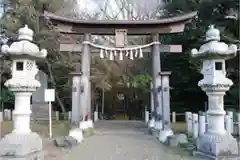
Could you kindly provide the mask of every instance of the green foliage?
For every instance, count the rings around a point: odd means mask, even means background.
[[[14,97],[13,93],[6,88],[7,87],[2,87],[1,94],[2,98],[2,102],[5,103],[9,103],[13,104],[14,102]]]
[[[198,48],[204,43],[206,28],[211,24],[215,24],[217,28],[221,29],[222,36],[222,40],[226,41],[226,43],[234,43],[234,39],[238,39],[239,35],[239,29],[238,24],[239,20],[235,21],[225,19],[226,12],[231,8],[238,9],[240,4],[235,0],[169,0],[165,8],[166,16],[170,16],[177,15],[188,12],[193,11],[198,11],[198,15],[192,23],[186,25],[185,32],[180,34],[174,35],[169,35],[160,39],[165,43],[182,44],[183,50],[184,55],[177,56],[173,55],[162,56],[162,68],[168,70],[172,70],[170,82],[173,89],[171,92],[171,98],[172,102],[176,103],[183,102],[183,107],[188,108],[194,110],[203,109],[203,101],[206,100],[206,96],[197,85],[198,82],[202,77],[200,73],[201,67],[201,62],[195,59],[192,59],[188,52],[193,48]],[[225,102],[228,104],[232,104],[239,105],[239,89],[236,89],[236,87],[232,87],[232,88],[229,92]],[[234,82],[238,82],[239,78],[238,74],[239,68],[238,61],[239,57],[237,57],[227,63],[228,68],[232,68],[236,71],[231,78]],[[194,108],[190,107],[194,106]]]
[[[239,85],[237,84],[235,85],[233,85],[229,92],[226,94],[225,99],[225,104],[230,105],[236,105],[236,110],[239,106],[236,104],[239,104]]]
[[[13,93],[6,88],[7,87],[2,87],[1,90],[0,102],[2,103],[4,108],[12,109],[13,109],[14,105],[14,97]],[[0,108],[0,112],[1,111],[3,108]]]
[[[44,22],[42,16],[42,12],[44,5],[49,11],[53,11],[63,2],[58,0],[58,6],[55,0],[25,0],[17,1],[17,0],[11,3],[11,9],[6,12],[0,20],[0,23],[6,35],[11,39],[15,41],[17,37],[18,29],[26,24],[34,31],[34,40],[36,44],[42,48],[46,48],[48,51],[48,55],[46,60],[44,61],[37,62],[41,70],[49,75],[49,81],[51,85],[48,87],[52,87],[56,89],[56,95],[59,96],[57,103],[61,106],[62,110],[64,110],[63,106],[60,101],[67,95],[64,94],[69,94],[71,90],[68,84],[68,80],[60,78],[69,75],[70,69],[69,62],[64,61],[62,56],[59,51],[59,33],[55,31],[51,25]]]
[[[134,76],[133,83],[132,81],[134,88],[136,88],[140,89],[144,92],[149,92],[150,88],[150,85],[149,85],[152,79],[153,78],[149,75],[143,74],[139,75]]]

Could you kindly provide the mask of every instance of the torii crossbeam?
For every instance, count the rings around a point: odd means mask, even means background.
[[[100,58],[109,57],[113,60],[114,56],[120,58],[120,61],[124,56],[128,56],[132,59],[141,57],[142,53],[149,52],[153,54],[152,62],[153,74],[153,88],[155,89],[162,85],[160,73],[161,73],[161,69],[160,52],[173,52],[178,53],[183,51],[181,45],[164,45],[159,43],[159,35],[164,34],[170,34],[183,32],[186,24],[191,22],[194,16],[196,16],[197,12],[193,12],[174,17],[157,20],[146,20],[142,21],[124,20],[78,20],[64,17],[53,14],[54,13],[45,12],[44,17],[53,24],[60,33],[70,35],[84,35],[84,40],[82,44],[68,43],[62,43],[60,46],[60,51],[70,51],[82,53],[81,66],[81,71],[79,68],[73,76],[73,88],[77,88],[72,93],[72,122],[79,122],[86,114],[91,115],[91,84],[89,80],[90,72],[90,61],[92,53],[100,53]],[[157,122],[167,125],[164,129],[170,128],[170,113],[163,113],[161,92],[157,92],[154,98],[154,108],[152,112],[156,111],[157,113],[155,118]],[[115,35],[116,41],[116,46],[100,46],[91,42],[91,35]],[[151,35],[153,43],[142,46],[127,46],[127,36],[142,36],[145,35]],[[163,123],[161,121],[162,113],[164,118]],[[133,56],[133,52],[135,53],[135,57]],[[170,108],[169,104],[168,106],[163,106]],[[169,108],[165,110],[169,112]],[[91,116],[88,116],[90,121]],[[148,47],[152,46],[152,48]]]

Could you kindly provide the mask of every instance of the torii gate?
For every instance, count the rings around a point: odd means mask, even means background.
[[[185,24],[190,22],[197,13],[193,12],[179,16],[157,20],[146,20],[142,21],[122,20],[78,20],[64,17],[53,14],[54,13],[45,12],[44,17],[52,23],[60,33],[72,35],[84,35],[84,40],[82,44],[60,44],[60,51],[70,51],[77,52],[82,54],[81,67],[77,67],[73,74],[72,107],[72,122],[79,122],[85,114],[91,115],[91,84],[89,80],[91,63],[91,54],[100,53],[100,58],[109,58],[111,61],[118,57],[120,61],[126,56],[133,60],[135,58],[139,58],[143,57],[143,53],[152,53],[153,55],[152,62],[153,76],[153,85],[154,91],[161,87],[161,71],[160,52],[165,52],[178,53],[183,51],[181,45],[164,45],[159,43],[159,34],[164,34],[179,33],[184,31]],[[154,101],[154,108],[151,112],[157,112],[156,117],[156,121],[160,121],[163,114],[163,124],[164,128],[170,128],[170,107],[169,102],[164,103],[164,107],[162,107],[162,97],[161,92],[155,92]],[[95,44],[91,42],[91,35],[115,35],[116,46],[104,46]],[[152,36],[152,43],[144,45],[133,46],[127,45],[127,36],[137,36],[150,35]],[[91,116],[87,117],[91,119]],[[152,46],[152,48],[148,47]]]

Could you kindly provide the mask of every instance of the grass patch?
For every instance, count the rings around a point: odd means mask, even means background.
[[[52,121],[52,131],[53,137],[58,136],[63,136],[68,135],[68,133],[70,129],[70,122],[68,121]],[[49,135],[49,122],[47,121],[31,121],[31,127],[32,131],[37,133],[42,137],[48,137]],[[4,122],[0,123],[1,130],[1,136],[3,136],[9,133],[13,130],[13,125],[12,121],[2,121]]]
[[[175,123],[172,123],[171,125],[172,129],[174,132],[175,133],[186,133],[187,131],[187,124],[184,122],[179,122]]]

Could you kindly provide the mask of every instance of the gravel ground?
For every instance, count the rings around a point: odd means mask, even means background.
[[[47,152],[45,160],[77,160],[81,159],[86,160],[206,160],[206,158],[202,158],[202,159],[190,156],[189,153],[180,148],[172,148],[162,145],[157,139],[152,136],[148,134],[148,130],[146,125],[144,123],[136,121],[100,121],[95,124],[95,134],[91,137],[85,138],[83,143],[76,147],[70,150],[66,149],[57,148],[53,145],[52,141],[45,139],[44,142],[44,150]]]
[[[55,147],[52,141],[53,140],[45,139],[43,141],[45,156],[45,160],[67,160],[64,158],[63,157],[67,155],[71,150],[59,148]]]
[[[147,127],[142,122],[130,121],[100,121],[95,126],[95,135],[91,137],[85,139],[83,143],[78,146],[70,151],[65,150],[61,150],[55,149],[48,155],[47,160],[53,160],[57,159],[62,160],[69,160],[67,159],[75,160],[79,160],[79,158],[86,160],[149,160],[161,160],[159,159],[168,160],[194,160],[186,155],[182,154],[182,150],[173,150],[163,145],[156,139],[152,136],[147,134],[148,130]],[[60,154],[60,156],[53,156],[56,154]],[[50,145],[46,145],[49,147],[50,151],[51,149]]]

